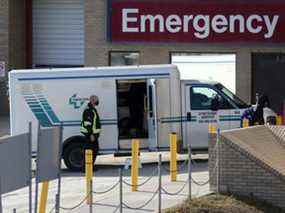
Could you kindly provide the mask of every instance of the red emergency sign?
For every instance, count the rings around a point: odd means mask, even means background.
[[[204,1],[198,0],[173,1],[167,0],[161,1],[139,0],[112,0],[109,5],[109,39],[114,42],[196,42],[215,42],[219,43],[234,42],[254,43],[255,42],[285,42],[285,2],[275,0],[271,1],[231,1],[227,3],[224,1]]]

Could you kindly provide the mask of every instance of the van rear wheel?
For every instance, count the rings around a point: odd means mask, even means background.
[[[63,156],[64,162],[67,167],[71,170],[76,171],[82,171],[84,167],[84,144],[82,143],[71,143],[65,148]]]

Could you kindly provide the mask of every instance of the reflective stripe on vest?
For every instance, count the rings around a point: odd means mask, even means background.
[[[80,131],[82,133],[88,133],[88,131],[85,127],[81,126]]]
[[[94,115],[93,121],[93,125],[92,130],[93,134],[97,134],[100,133],[101,129],[98,129],[96,125],[97,123],[97,115],[95,111],[96,110],[92,110],[92,111]]]

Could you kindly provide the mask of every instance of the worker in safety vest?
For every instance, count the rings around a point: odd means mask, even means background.
[[[87,143],[86,144],[86,149],[92,149],[93,151],[93,156],[94,164],[99,150],[99,144],[98,139],[100,135],[101,129],[100,117],[95,107],[99,105],[99,98],[95,95],[91,95],[90,98],[88,105],[84,111],[82,116],[81,129],[80,128],[81,133],[85,135]]]

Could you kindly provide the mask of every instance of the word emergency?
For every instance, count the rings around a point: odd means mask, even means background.
[[[193,32],[194,36],[199,39],[205,39],[212,33],[222,34],[225,33],[243,33],[248,32],[254,34],[261,34],[266,40],[273,36],[279,20],[279,15],[268,15],[264,14],[260,15],[256,14],[247,15],[237,14],[221,15],[223,14],[209,15],[202,14],[192,15],[182,15],[172,14],[168,15],[156,14],[157,15],[149,14],[140,14],[139,8],[122,8],[122,33],[134,33],[147,32],[156,33],[154,32],[162,33],[166,32],[174,34],[183,32],[184,33]]]

